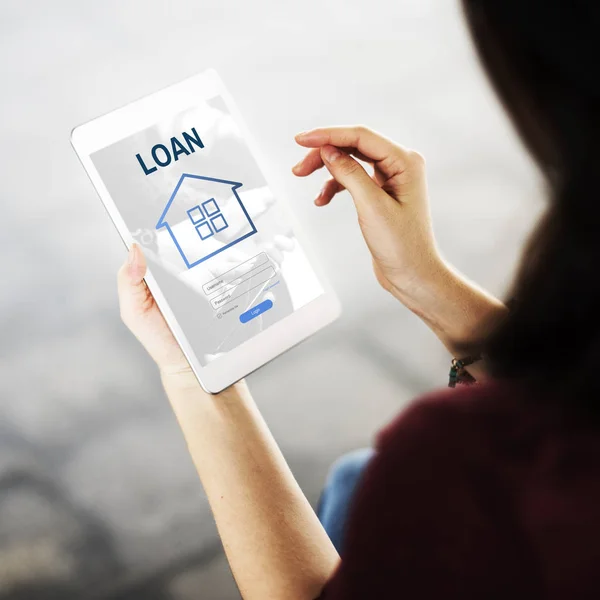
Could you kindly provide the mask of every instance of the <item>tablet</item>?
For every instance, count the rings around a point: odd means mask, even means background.
[[[251,139],[232,101],[215,71],[207,71],[73,129],[71,142],[126,246],[138,243],[146,256],[148,269],[145,281],[204,390],[217,393],[335,320],[339,314],[339,303],[310,252],[288,207],[286,198]]]

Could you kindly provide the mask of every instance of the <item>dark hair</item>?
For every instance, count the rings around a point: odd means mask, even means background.
[[[549,185],[549,206],[527,244],[510,296],[510,314],[484,343],[484,352],[494,376],[518,379],[559,393],[552,396],[564,398],[567,391],[571,405],[590,408],[600,415],[600,245],[600,95],[598,53],[600,32],[599,5],[595,0],[463,0],[465,13],[483,65],[524,142],[543,172]]]

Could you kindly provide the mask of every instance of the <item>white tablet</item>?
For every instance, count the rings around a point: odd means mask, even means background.
[[[83,165],[127,247],[136,242],[143,248],[148,264],[146,282],[173,333],[205,391],[217,393],[338,318],[340,304],[308,251],[283,195],[268,172],[219,77],[212,69],[80,126],[72,131],[71,141]]]

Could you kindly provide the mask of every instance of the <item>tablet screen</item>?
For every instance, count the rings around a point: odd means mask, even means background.
[[[323,294],[323,289],[290,225],[286,212],[269,187],[228,107],[219,95],[93,153],[91,159],[134,239],[143,249],[151,272],[201,364],[205,365]]]

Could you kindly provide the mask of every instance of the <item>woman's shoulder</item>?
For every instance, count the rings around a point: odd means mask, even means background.
[[[495,382],[481,384],[465,385],[454,388],[444,388],[431,391],[413,401],[403,410],[378,435],[378,446],[386,446],[393,443],[398,433],[404,433],[408,430],[413,431],[415,437],[420,437],[430,431],[435,433],[448,432],[454,435],[469,430],[476,421],[479,426],[492,418],[496,419],[501,416],[509,418],[520,408],[514,397],[522,394],[513,387]]]
[[[490,382],[431,392],[413,402],[379,433],[376,445],[383,459],[393,463],[412,455],[416,463],[434,465],[439,469],[455,470],[457,478],[472,480],[470,474],[484,469],[488,476],[517,487],[528,486],[533,479],[552,477],[557,473],[564,473],[565,465],[577,465],[579,476],[595,480],[600,464],[600,422],[575,412],[567,396],[563,399],[510,382]]]
[[[526,454],[541,444],[554,443],[559,439],[572,433],[560,411],[531,391],[512,383],[491,381],[485,383],[442,389],[431,392],[414,401],[379,433],[376,444],[379,449],[396,452],[410,444],[414,451],[417,447],[426,453],[433,453],[443,460],[456,462],[464,458],[470,463],[499,459],[503,461],[518,458],[522,453]]]

